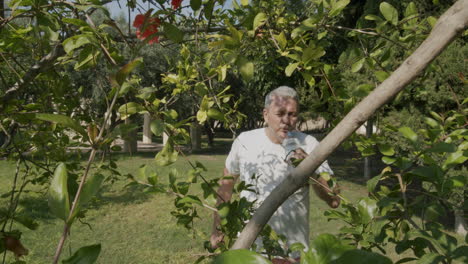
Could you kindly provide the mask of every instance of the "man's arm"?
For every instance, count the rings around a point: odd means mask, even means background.
[[[339,207],[340,202],[340,198],[335,194],[340,194],[340,190],[338,186],[337,186],[332,190],[329,186],[327,180],[321,177],[319,177],[312,185],[314,191],[319,198],[327,203],[330,207],[335,208]],[[303,149],[299,148],[300,149],[296,149],[294,154],[294,158],[299,159],[303,159],[307,157],[308,155]],[[330,195],[330,193],[334,194],[336,195]]]
[[[218,192],[217,203],[216,202],[217,207],[221,203],[230,201],[232,195],[235,182],[240,175],[231,175],[225,167],[224,170],[224,176],[230,176],[234,179],[221,179],[219,182],[220,187],[219,187]],[[213,248],[217,248],[219,243],[223,240],[224,235],[219,229],[221,220],[218,213],[214,211],[214,217],[213,222],[212,233],[210,239],[211,245]]]
[[[338,207],[340,203],[340,199],[336,194],[340,193],[338,186],[336,187],[332,190],[325,179],[321,177],[319,177],[312,185],[314,191],[319,198],[326,202],[329,206],[333,208],[337,208]],[[330,195],[330,193],[334,194],[336,195]]]

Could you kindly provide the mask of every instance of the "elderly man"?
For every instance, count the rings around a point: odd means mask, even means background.
[[[252,185],[255,192],[243,191],[240,195],[250,201],[256,203],[254,207],[258,207],[274,189],[294,168],[288,159],[292,151],[294,158],[305,158],[318,145],[318,141],[312,136],[296,131],[296,125],[298,118],[298,97],[296,91],[290,87],[282,86],[269,93],[266,97],[263,115],[267,127],[241,133],[234,142],[225,164],[224,175],[234,178],[221,180],[218,192],[222,198],[218,202],[227,201],[231,199],[234,183],[240,175],[240,180]],[[307,247],[309,242],[309,186],[304,186],[284,202],[270,219],[268,223],[277,233],[286,236],[288,246],[298,241]],[[330,196],[327,181],[322,178],[317,179],[322,184],[313,184],[314,189],[318,196],[334,208],[338,206],[340,199],[336,196]],[[215,212],[211,243],[214,247],[224,238],[219,229],[220,217]],[[334,173],[325,161],[314,173],[319,174],[323,172]]]

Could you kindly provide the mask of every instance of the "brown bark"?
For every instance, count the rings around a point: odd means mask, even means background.
[[[468,21],[468,0],[459,0],[441,16],[428,37],[409,58],[407,58],[399,68],[386,80],[364,99],[344,118],[306,159],[279,185],[272,192],[258,209],[241,233],[238,239],[231,249],[249,248],[267,222],[280,205],[292,194],[306,183],[309,175],[316,170],[320,164],[324,162],[329,155],[379,108],[390,100],[407,85],[417,77],[427,66],[434,59],[467,27]]]

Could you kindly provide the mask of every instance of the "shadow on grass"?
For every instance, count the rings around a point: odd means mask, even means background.
[[[49,209],[47,197],[45,196],[35,196],[25,195],[20,199],[19,204],[24,210],[22,213],[34,219],[51,220],[56,218],[57,217],[53,216]]]
[[[149,193],[145,191],[145,187],[142,185],[132,185],[121,187],[117,191],[113,185],[104,185],[98,195],[98,199],[91,204],[88,208],[99,209],[102,205],[115,204],[125,204],[123,205],[132,204],[139,204],[145,202],[149,199],[155,194]]]
[[[349,150],[345,150],[340,147],[333,153],[328,157],[328,161],[337,178],[343,180],[349,181],[355,183],[355,184],[366,185],[367,180],[364,176],[364,158],[360,156],[359,152],[353,149]],[[384,167],[384,166],[378,157],[370,157],[371,168],[371,177],[378,175]]]

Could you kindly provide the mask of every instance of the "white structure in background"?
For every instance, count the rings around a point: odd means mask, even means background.
[[[0,8],[3,12],[4,13],[0,13],[0,17],[1,16],[3,15],[6,18],[10,16],[11,14],[11,10],[9,6],[8,7],[8,2],[11,0],[0,0],[0,7],[2,8]]]
[[[143,140],[142,138],[143,143],[152,143],[152,134],[150,126],[151,124],[151,117],[149,113],[145,113],[144,116],[143,133]]]
[[[355,132],[358,134],[362,135],[366,135],[367,124],[367,120],[365,123],[358,128]],[[380,131],[374,124],[372,127],[372,133],[375,134],[379,134],[380,132]]]

